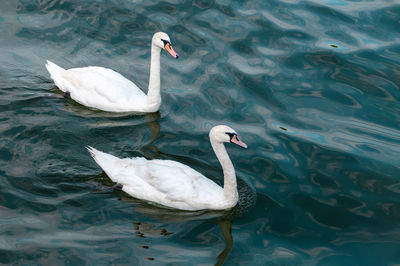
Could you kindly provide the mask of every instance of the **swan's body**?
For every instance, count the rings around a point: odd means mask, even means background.
[[[156,112],[159,108],[161,104],[160,85],[160,55],[161,49],[166,49],[173,57],[178,58],[178,56],[172,48],[168,35],[164,33],[160,32],[153,35],[151,50],[151,60],[149,84],[147,95],[132,82],[113,70],[101,67],[92,66],[79,68],[74,68],[66,70],[47,60],[46,67],[55,83],[58,88],[69,95],[74,100],[83,105],[111,112],[138,112],[142,113],[151,112]]]
[[[120,159],[112,155],[102,152],[90,147],[88,149],[92,156],[98,164],[114,182],[122,185],[122,190],[134,197],[163,205],[172,208],[191,211],[205,209],[221,210],[225,209],[229,209],[235,206],[238,200],[238,196],[235,171],[232,163],[225,149],[223,142],[231,142],[244,147],[248,146],[239,140],[235,131],[227,126],[216,126],[210,132],[210,140],[215,153],[222,166],[224,174],[224,186],[223,188],[195,170],[185,165],[175,161],[167,160],[149,160],[140,157]]]

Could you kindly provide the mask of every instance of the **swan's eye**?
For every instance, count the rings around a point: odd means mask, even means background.
[[[236,139],[237,138],[237,134],[235,133],[227,132],[226,133],[229,137],[231,142],[232,140],[236,135]]]
[[[164,43],[164,47],[167,43],[168,45],[170,42],[162,39],[160,40]]]

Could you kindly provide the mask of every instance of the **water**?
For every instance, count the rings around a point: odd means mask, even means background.
[[[86,265],[115,264],[148,265],[160,264],[201,265],[221,264],[230,265],[394,265],[400,263],[400,104],[400,4],[395,1],[287,1],[210,1],[44,0],[2,0],[0,4],[0,236],[0,263],[9,264]],[[90,145],[121,157],[136,156],[177,160],[189,165],[221,184],[221,169],[208,141],[208,131],[214,125],[224,123],[236,129],[250,148],[245,150],[227,145],[239,179],[241,202],[233,211],[219,213],[170,211],[153,206],[112,189],[113,184],[89,156],[84,147]],[[145,116],[117,115],[86,108],[62,96],[49,77],[44,65],[46,58],[66,68],[91,65],[99,65],[115,69],[143,88],[147,88],[151,37],[155,31],[167,31],[180,58],[176,60],[163,53],[161,57],[162,103],[160,112]]]

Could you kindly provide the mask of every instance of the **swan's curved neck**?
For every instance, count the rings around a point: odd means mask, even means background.
[[[223,143],[211,141],[211,144],[216,155],[222,167],[224,176],[224,187],[223,187],[225,199],[235,205],[238,199],[237,183],[235,171],[234,167],[231,161]]]
[[[157,110],[161,103],[160,86],[160,55],[161,49],[158,47],[152,44],[151,51],[151,55],[150,72],[148,90],[147,97],[147,101],[148,105],[155,106]]]

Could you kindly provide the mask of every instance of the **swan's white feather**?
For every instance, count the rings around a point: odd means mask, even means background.
[[[215,202],[222,202],[223,189],[214,182],[195,170],[181,163],[170,160],[149,160],[140,157],[120,159],[112,155],[97,150],[89,146],[88,149],[97,163],[113,181],[122,185],[122,190],[134,197],[158,203],[168,207],[187,210],[214,209],[219,209]]]
[[[69,92],[72,99],[83,105],[107,111],[118,112],[131,111],[133,105],[136,112],[146,111],[146,103],[147,98],[143,91],[141,90],[132,82],[113,70],[107,68],[92,66],[88,67],[76,68],[65,70],[48,60],[46,66],[58,88],[65,92]]]

